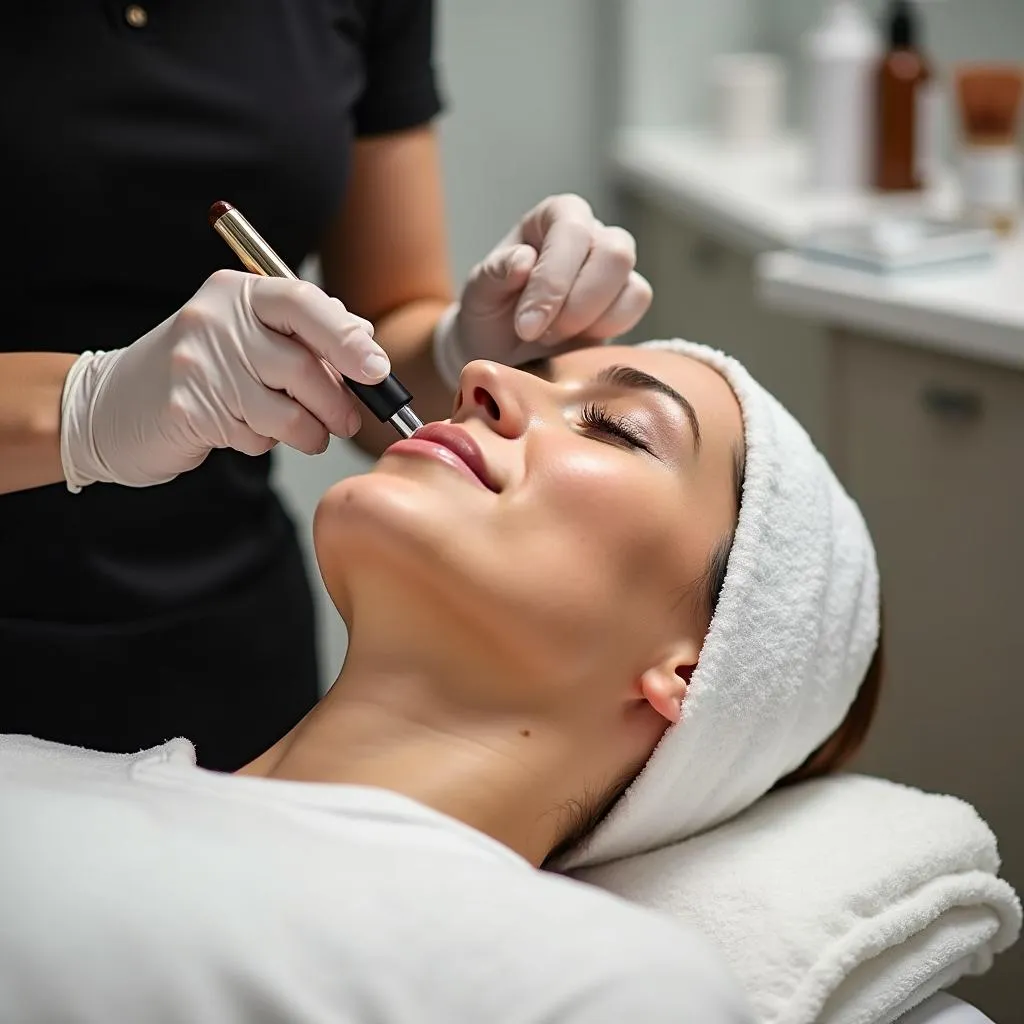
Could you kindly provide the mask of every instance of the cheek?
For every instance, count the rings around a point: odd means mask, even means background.
[[[678,522],[679,487],[672,477],[629,457],[613,459],[583,452],[545,471],[537,483],[544,496],[540,503],[560,531],[571,535],[577,543],[592,549],[595,556],[616,562],[628,557],[663,553],[672,525]]]
[[[524,559],[543,571],[553,598],[561,602],[554,612],[563,620],[575,618],[580,626],[592,630],[649,628],[671,613],[673,603],[690,572],[685,539],[685,497],[675,476],[625,453],[596,451],[577,453],[539,469],[522,495],[524,510],[528,508],[526,538],[517,540]]]

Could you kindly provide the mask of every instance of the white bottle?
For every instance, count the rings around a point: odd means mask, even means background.
[[[810,90],[809,147],[809,176],[811,186],[818,191],[850,193],[868,189],[871,179],[875,73],[881,54],[881,42],[875,27],[856,0],[830,0],[822,23],[805,37],[805,52],[809,67],[808,84]]]

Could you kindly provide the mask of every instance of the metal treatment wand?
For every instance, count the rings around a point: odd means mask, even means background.
[[[265,276],[293,279],[297,277],[264,240],[241,213],[227,202],[219,201],[211,206],[208,216],[211,225],[229,245],[249,271]],[[344,383],[380,422],[389,422],[402,438],[408,438],[423,425],[410,406],[413,397],[394,375],[390,375],[377,385],[362,384],[343,376]]]

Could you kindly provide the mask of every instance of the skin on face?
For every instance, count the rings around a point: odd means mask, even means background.
[[[447,650],[452,661],[448,699],[470,713],[502,714],[544,724],[580,740],[597,778],[649,754],[669,721],[674,721],[710,621],[701,584],[713,552],[736,523],[735,453],[742,450],[742,421],[737,401],[727,382],[707,365],[672,352],[608,346],[575,350],[525,370],[481,361],[466,366],[450,423],[472,438],[482,455],[490,488],[440,458],[399,448],[384,454],[371,473],[342,480],[323,497],[314,523],[317,556],[326,585],[350,630],[380,618],[382,605],[395,609],[391,629],[413,633],[429,658]]]

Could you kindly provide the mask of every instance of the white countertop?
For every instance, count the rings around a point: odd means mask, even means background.
[[[840,326],[860,328],[935,350],[1024,368],[1024,241],[1019,240],[1002,244],[993,265],[970,269],[935,271],[920,277],[889,278],[819,263],[785,251],[766,254],[759,259],[760,294],[770,306]]]
[[[613,173],[620,183],[698,222],[725,240],[754,252],[792,246],[812,227],[858,219],[885,209],[924,209],[941,215],[955,208],[957,199],[955,187],[947,175],[940,186],[926,196],[912,200],[884,198],[871,195],[812,196],[805,185],[805,148],[799,140],[789,137],[763,150],[748,153],[724,147],[705,132],[679,129],[623,129],[616,137],[612,152]]]
[[[942,216],[955,213],[959,200],[955,180],[947,173],[933,191],[917,199],[870,196],[825,197],[810,195],[804,184],[805,151],[797,140],[784,140],[764,152],[747,154],[727,150],[704,133],[675,129],[629,129],[619,133],[613,148],[613,168],[619,182],[670,210],[676,210],[726,243],[763,256],[757,261],[762,295],[771,306],[835,325],[859,328],[960,355],[1024,368],[1024,237],[1002,243],[994,263],[971,269],[938,270],[918,275],[886,277],[818,263],[789,252],[771,252],[793,246],[811,227],[863,218],[888,210],[918,209]]]

